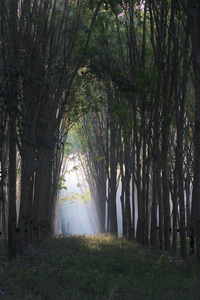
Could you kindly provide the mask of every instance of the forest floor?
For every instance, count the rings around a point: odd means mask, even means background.
[[[149,250],[145,250],[139,246],[123,239],[107,235],[100,236],[81,236],[61,237],[50,239],[44,242],[37,248],[30,248],[24,258],[18,259],[14,262],[0,266],[0,299],[13,300],[11,299],[22,300],[106,300],[126,300],[130,299],[141,300],[164,300],[171,299],[190,300],[200,299],[200,269],[195,263],[172,258],[169,254],[163,253],[153,253]]]

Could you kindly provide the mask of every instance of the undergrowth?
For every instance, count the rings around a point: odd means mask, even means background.
[[[17,259],[15,262],[1,266],[0,273],[0,299],[4,300],[69,300],[125,300],[129,299],[144,300],[169,300],[200,299],[200,271],[198,266],[191,262],[178,259],[174,259],[168,254],[154,254],[148,250],[145,250],[139,246],[126,240],[108,235],[101,235],[99,236],[81,236],[59,237],[47,240],[41,244],[39,248],[30,248],[27,252],[24,258]]]

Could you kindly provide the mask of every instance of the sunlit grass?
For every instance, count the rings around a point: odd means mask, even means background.
[[[79,236],[59,237],[43,242],[38,249],[30,248],[25,257],[1,268],[0,275],[0,299],[13,299],[26,300],[30,299],[51,300],[59,299],[68,300],[79,300],[89,299],[93,300],[142,299],[146,300],[189,299],[200,299],[199,278],[200,272],[199,267],[190,262],[176,259],[173,259],[168,253],[154,254],[149,250],[145,250],[138,245],[132,243],[122,238],[118,238],[110,235],[99,235],[97,236]]]

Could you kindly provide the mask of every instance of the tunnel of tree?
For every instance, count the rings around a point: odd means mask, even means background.
[[[58,201],[63,184],[62,172],[73,150],[81,158],[83,170],[89,185],[90,192],[97,208],[100,232],[118,233],[116,197],[120,186],[120,203],[124,237],[134,240],[144,246],[150,246],[155,249],[164,249],[179,255],[177,244],[180,239],[180,254],[184,259],[189,253],[193,254],[194,240],[196,260],[200,261],[200,21],[200,6],[199,1],[115,0],[52,0],[1,0],[0,7],[0,220],[1,239],[7,244],[9,261],[23,253],[29,245],[35,245],[55,232]],[[72,127],[75,134],[73,148],[68,139],[68,133]],[[191,239],[190,250],[187,245],[187,238]]]

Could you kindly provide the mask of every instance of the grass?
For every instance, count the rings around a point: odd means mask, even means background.
[[[13,300],[11,299],[22,300],[101,300],[126,300],[130,299],[143,300],[168,300],[200,299],[200,268],[191,262],[171,258],[167,253],[155,254],[121,238],[116,238],[112,236],[103,235],[101,236],[75,236],[50,239],[42,243],[38,249],[30,248],[25,257],[18,260],[7,265],[1,266],[0,273],[0,299]]]

